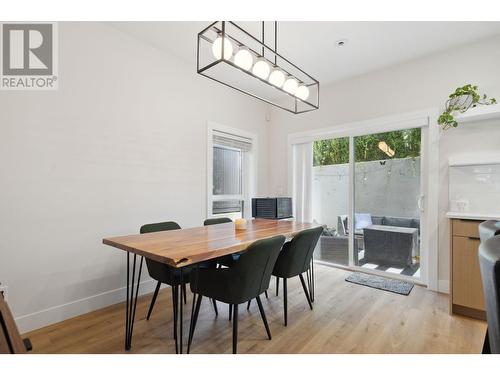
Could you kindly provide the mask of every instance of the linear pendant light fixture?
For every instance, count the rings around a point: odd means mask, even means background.
[[[216,21],[203,30],[198,34],[197,47],[197,73],[227,86],[280,108],[295,114],[307,112],[319,109],[319,82],[301,69],[282,56],[277,53],[277,22],[274,22],[274,49],[265,44],[265,22],[261,24],[262,30],[261,41],[255,37],[234,22],[230,21]]]

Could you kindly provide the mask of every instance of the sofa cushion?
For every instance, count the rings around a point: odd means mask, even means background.
[[[411,227],[413,219],[409,218],[405,218],[395,217],[385,216],[384,218],[383,225],[389,226],[404,227]]]
[[[355,213],[355,230],[361,230],[373,224],[372,221],[371,215],[367,213]]]
[[[384,217],[382,216],[373,216],[371,217],[372,221],[372,224],[377,225],[383,225],[383,221]]]
[[[326,226],[324,226],[322,236],[329,236],[327,237],[335,236],[336,234],[336,229],[334,228],[329,228]]]

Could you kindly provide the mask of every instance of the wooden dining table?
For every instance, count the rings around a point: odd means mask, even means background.
[[[137,234],[106,238],[102,239],[104,244],[126,251],[127,255],[127,273],[125,341],[125,350],[131,350],[134,320],[143,262],[144,258],[163,263],[180,270],[180,278],[181,288],[183,284],[183,267],[199,264],[198,263],[243,251],[255,241],[279,235],[283,235],[289,239],[302,230],[318,227],[320,224],[305,223],[289,220],[254,219],[247,221],[246,229],[236,229],[235,223],[228,223],[199,227],[142,234]],[[182,342],[183,326],[182,322],[183,310],[182,303],[179,303],[179,329],[180,353],[182,353]],[[140,257],[140,262],[137,270],[137,257]]]

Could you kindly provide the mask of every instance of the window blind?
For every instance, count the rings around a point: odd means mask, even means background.
[[[243,152],[250,152],[252,148],[252,139],[244,137],[224,132],[218,131],[213,131],[213,144],[216,145],[233,148],[240,150]]]
[[[241,151],[239,150],[230,149],[219,146],[213,146],[213,195],[238,195],[242,194],[242,170]]]

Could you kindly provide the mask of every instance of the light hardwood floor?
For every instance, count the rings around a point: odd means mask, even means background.
[[[316,269],[316,299],[313,312],[309,309],[298,278],[289,280],[288,291],[288,327],[283,327],[282,292],[275,297],[275,283],[273,278],[269,292],[269,299],[262,298],[273,338],[268,341],[255,301],[248,312],[245,305],[240,305],[239,336],[238,353],[481,353],[486,326],[485,322],[455,315],[448,315],[448,296],[429,291],[416,285],[409,296],[403,296],[349,283],[344,281],[349,272],[317,264]],[[35,353],[124,353],[124,304],[118,304],[25,334],[31,339]],[[140,298],[138,302],[131,353],[174,353],[171,301],[170,288],[161,289],[151,320],[145,319],[151,296],[147,295]],[[191,353],[231,353],[231,331],[227,305],[219,303],[219,315],[217,319],[208,299],[203,299]],[[188,303],[185,310],[184,321],[185,333],[188,329],[191,309],[191,297],[188,291]]]

